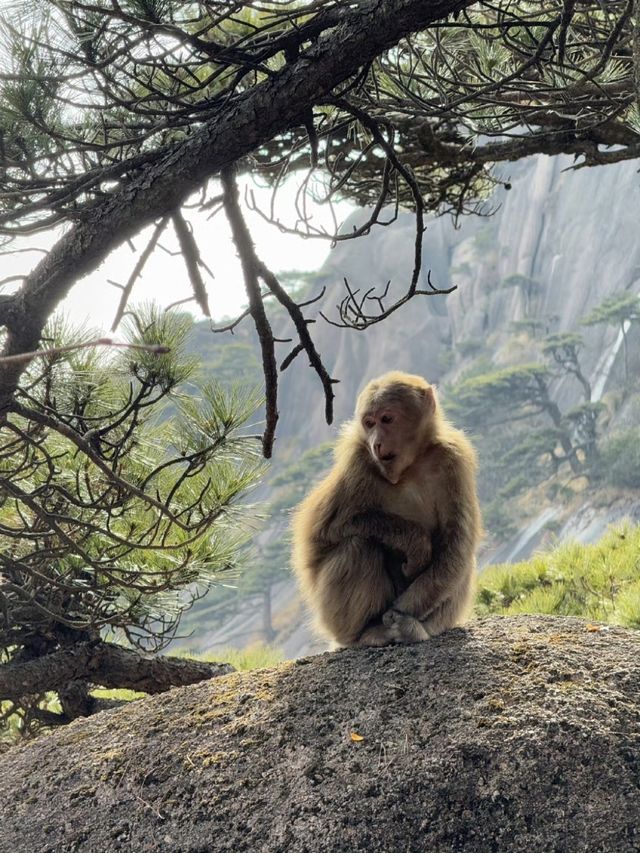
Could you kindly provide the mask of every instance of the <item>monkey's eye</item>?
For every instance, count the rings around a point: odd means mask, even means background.
[[[371,418],[366,418],[362,421],[366,429],[372,429],[375,425],[375,421]]]
[[[382,415],[381,420],[382,424],[389,424],[393,422],[393,416],[389,414]]]

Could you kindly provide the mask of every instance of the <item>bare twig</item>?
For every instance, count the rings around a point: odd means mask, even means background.
[[[112,332],[116,330],[123,317],[136,280],[140,275],[148,259],[154,250],[159,239],[166,226],[168,218],[164,216],[156,227],[147,245],[141,254],[126,284],[121,286],[122,294],[114,320],[111,327]]]
[[[199,249],[190,227],[178,209],[171,218],[177,235],[182,254],[192,287],[195,300],[205,316],[210,317],[210,312],[205,284],[200,271],[200,266],[202,262]]]

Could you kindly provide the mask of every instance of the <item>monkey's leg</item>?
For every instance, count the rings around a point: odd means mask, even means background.
[[[431,636],[436,636],[441,633],[464,622],[469,608],[472,595],[474,577],[470,574],[464,577],[451,596],[442,602],[424,618],[419,620],[426,632]]]
[[[377,620],[366,628],[355,645],[362,646],[383,646],[395,643],[404,643],[408,644],[424,641],[430,637],[415,617],[400,612],[391,608],[384,613],[381,621]],[[394,600],[407,588],[410,582],[405,573],[405,566],[402,554],[386,547],[383,551],[385,558],[385,572],[394,589]]]
[[[465,607],[461,613],[461,608],[457,604],[454,599],[447,599],[435,608],[433,612],[425,619],[421,620],[420,623],[426,633],[432,637],[436,636],[451,628],[461,624],[464,620],[464,615]]]
[[[367,625],[381,615],[395,598],[393,583],[385,570],[385,557],[383,549],[372,541],[358,537],[350,537],[327,559],[320,571],[315,592],[315,600],[321,625],[341,646],[362,645],[382,645],[384,637],[382,626],[373,626],[367,630],[368,640],[362,636]]]

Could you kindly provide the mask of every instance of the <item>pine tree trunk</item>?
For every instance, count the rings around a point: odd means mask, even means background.
[[[135,651],[104,642],[84,642],[70,648],[64,648],[24,663],[5,664],[0,669],[0,700],[19,700],[22,696],[58,690],[71,714],[83,715],[88,709],[82,698],[86,691],[78,690],[78,684],[90,683],[112,688],[126,688],[147,693],[160,693],[172,687],[187,685],[235,671],[231,665],[223,663],[211,663],[168,656],[146,657]]]

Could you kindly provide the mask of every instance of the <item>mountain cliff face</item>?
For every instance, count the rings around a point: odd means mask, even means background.
[[[336,424],[351,415],[355,394],[368,378],[392,368],[421,373],[437,383],[464,370],[467,352],[484,350],[496,365],[512,363],[517,345],[510,324],[525,317],[550,318],[552,332],[581,331],[585,341],[583,367],[600,394],[623,381],[620,346],[612,363],[606,359],[617,342],[618,330],[607,326],[579,327],[580,319],[610,295],[640,289],[640,243],[634,211],[640,208],[640,179],[632,163],[603,168],[566,171],[572,164],[571,158],[540,156],[515,165],[505,175],[513,188],[501,191],[486,204],[495,213],[487,218],[465,217],[456,229],[448,216],[430,222],[424,240],[422,286],[426,287],[427,270],[437,288],[458,287],[452,295],[417,298],[384,322],[363,332],[339,330],[319,320],[312,330],[319,349],[333,376],[341,381],[336,388]],[[344,276],[353,288],[377,287],[380,294],[390,279],[390,294],[400,293],[410,278],[413,247],[413,219],[404,213],[398,221],[363,238],[338,244],[319,273],[319,283],[328,286],[322,307],[333,320],[338,316],[335,307],[344,297]],[[301,358],[282,378],[280,445],[292,439],[308,447],[335,434],[322,423],[322,391]],[[534,293],[504,283],[512,276],[522,276],[536,283]],[[577,391],[559,383],[555,393],[570,397]],[[632,369],[640,368],[640,348],[635,345]]]

